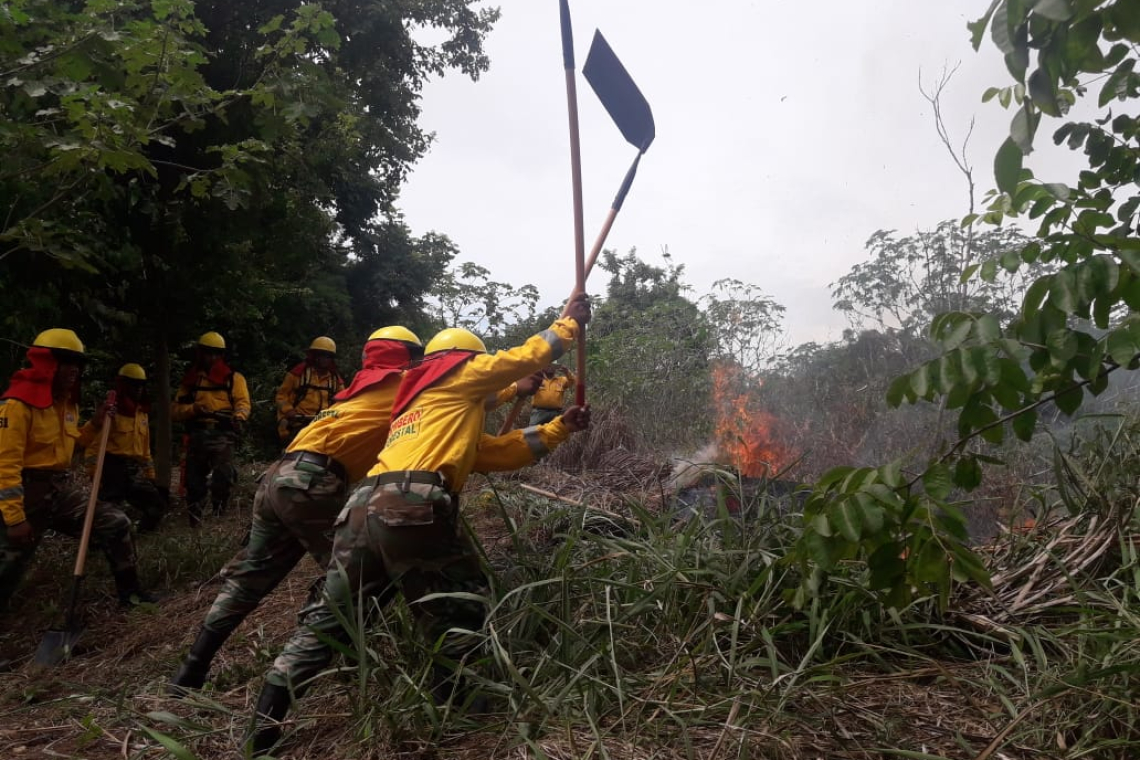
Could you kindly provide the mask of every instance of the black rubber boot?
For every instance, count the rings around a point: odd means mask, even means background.
[[[185,696],[189,690],[200,689],[205,683],[214,656],[228,638],[230,632],[220,632],[206,628],[202,628],[178,672],[168,685],[167,692],[170,696],[179,697]]]
[[[135,567],[117,571],[113,575],[117,590],[118,598],[120,605],[126,607],[132,607],[147,603],[157,603],[160,599],[153,594],[141,588]]]
[[[249,757],[255,759],[263,757],[271,751],[281,739],[282,731],[280,724],[287,714],[291,703],[291,696],[288,688],[273,684],[267,681],[263,687],[256,706],[254,729],[247,742]]]

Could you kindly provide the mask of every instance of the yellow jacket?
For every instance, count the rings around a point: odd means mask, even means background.
[[[52,406],[45,409],[36,409],[16,399],[0,400],[0,511],[5,525],[14,525],[25,521],[22,469],[32,469],[65,472],[70,468],[76,443],[86,447],[93,441],[91,429],[79,430],[77,406],[68,401],[58,401]]]
[[[564,376],[557,376],[543,380],[532,401],[532,407],[542,409],[562,409],[564,405],[564,395],[567,390],[573,388],[576,382],[575,377],[571,374]]]
[[[194,411],[194,403],[205,404],[209,412],[231,412],[235,418],[245,420],[249,417],[251,406],[250,397],[245,379],[239,372],[233,372],[230,379],[232,385],[228,387],[213,385],[204,373],[200,371],[195,374],[195,382],[191,384],[183,383],[180,387],[175,400],[171,407],[172,421],[183,422],[192,420],[197,416]]]
[[[362,478],[375,461],[388,435],[391,408],[399,383],[399,376],[393,376],[351,398],[335,404],[328,409],[319,413],[315,420],[301,430],[286,451],[309,451],[330,456],[345,467],[350,483]]]
[[[478,443],[477,454],[472,470],[478,472],[512,471],[533,464],[566,440],[571,433],[559,416],[547,424],[515,430],[501,436],[483,435]]]
[[[283,381],[276,394],[277,419],[280,421],[288,411],[294,410],[300,415],[310,417],[330,407],[333,401],[332,397],[344,387],[342,379],[334,372],[320,373],[314,368],[306,366],[300,376],[291,371],[287,372]]]
[[[494,354],[477,354],[415,397],[407,408],[392,422],[386,445],[369,475],[392,471],[414,470],[439,471],[445,477],[449,490],[460,491],[475,464],[479,445],[483,442],[486,398],[511,383],[537,371],[557,358],[573,343],[578,331],[577,321],[567,318],[555,322],[550,329],[531,337],[524,345]],[[519,436],[507,435],[525,441],[524,431],[516,431]]]
[[[149,418],[148,414],[140,410],[134,416],[116,415],[113,419],[108,438],[107,453],[136,461],[143,467],[143,477],[150,480],[155,480],[154,464],[151,453]],[[86,445],[84,457],[84,465],[88,475],[93,476],[98,457],[98,445]],[[101,429],[95,426],[94,420],[89,420],[80,431],[83,437],[97,442]]]

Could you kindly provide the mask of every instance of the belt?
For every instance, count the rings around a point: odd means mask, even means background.
[[[347,481],[347,473],[343,465],[332,457],[320,453],[302,450],[288,452],[282,456],[282,460],[303,462],[313,464],[321,467],[338,476],[343,480]]]
[[[533,409],[537,411],[546,411],[561,412],[563,407],[546,407],[534,406]]]
[[[387,472],[366,478],[360,482],[360,486],[375,486],[394,483],[405,484],[423,484],[447,488],[445,479],[440,472],[433,471],[401,470]]]

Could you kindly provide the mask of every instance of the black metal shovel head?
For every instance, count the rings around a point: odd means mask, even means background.
[[[582,72],[585,77],[626,140],[644,153],[655,139],[655,126],[650,106],[601,33],[596,31]]]
[[[81,625],[64,630],[60,629],[52,629],[46,632],[38,647],[34,656],[34,663],[39,666],[52,667],[61,664],[70,658],[77,642],[84,630]]]

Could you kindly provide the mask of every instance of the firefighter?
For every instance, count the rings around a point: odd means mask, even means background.
[[[544,369],[541,374],[542,378],[540,385],[532,400],[532,409],[529,424],[533,426],[547,423],[560,415],[564,406],[564,398],[566,391],[572,389],[577,381],[574,375],[563,365],[555,364]]]
[[[82,532],[90,492],[76,483],[69,472],[76,443],[91,445],[95,430],[107,423],[108,410],[102,404],[96,414],[96,425],[80,428],[78,421],[79,380],[85,361],[85,348],[76,334],[70,329],[54,328],[40,333],[26,353],[30,367],[15,373],[0,400],[0,510],[5,528],[0,534],[0,609],[5,608],[32,558],[45,529],[78,538]],[[109,562],[120,602],[126,606],[157,599],[139,586],[130,520],[124,513],[105,503],[96,503],[91,532],[91,542],[102,550]]]
[[[184,663],[170,683],[169,692],[177,697],[204,684],[213,657],[234,630],[287,575],[307,551],[322,570],[330,563],[332,523],[344,504],[347,485],[362,478],[377,457],[387,435],[391,408],[403,369],[424,352],[419,338],[405,327],[391,326],[373,332],[364,346],[363,365],[350,386],[335,396],[335,405],[318,413],[315,420],[299,432],[284,454],[263,476],[255,497],[249,543],[227,566],[223,573],[224,582]]]
[[[494,438],[483,433],[487,395],[542,368],[564,352],[590,317],[589,301],[581,295],[571,302],[566,317],[528,340],[523,346],[491,355],[477,336],[456,327],[437,334],[427,345],[423,362],[406,373],[395,398],[388,438],[376,464],[351,495],[336,521],[332,562],[326,575],[324,598],[302,611],[302,622],[270,669],[258,701],[250,748],[255,757],[265,753],[280,739],[280,724],[292,702],[332,658],[331,639],[345,640],[338,619],[362,598],[402,592],[417,620],[417,627],[428,646],[441,641],[438,658],[432,667],[432,697],[441,704],[455,691],[461,701],[465,688],[448,663],[462,663],[475,645],[462,631],[480,631],[487,611],[478,599],[488,595],[488,584],[475,547],[461,528],[458,497],[471,471],[509,470],[530,464],[589,423],[589,408],[575,406],[543,428],[527,428]],[[460,592],[460,596],[439,596],[423,601],[425,596]]]
[[[344,388],[343,378],[338,374],[335,363],[336,345],[332,339],[322,336],[313,340],[307,351],[305,360],[292,368],[286,375],[276,394],[277,428],[279,437],[286,447],[301,429],[311,422],[318,414],[331,405],[334,396]]]
[[[150,532],[155,530],[166,512],[167,498],[157,486],[150,442],[149,414],[150,405],[146,395],[146,372],[138,363],[127,363],[121,367],[115,379],[116,409],[109,434],[100,485],[100,499],[110,503],[125,502],[140,512],[139,526],[140,532]],[[85,465],[89,476],[93,475],[98,453],[96,446],[88,446],[85,455]],[[84,438],[97,439],[100,427],[95,420],[90,420],[82,432]]]
[[[236,477],[233,461],[233,447],[243,432],[251,410],[250,398],[245,378],[230,368],[225,360],[226,346],[224,338],[212,330],[202,335],[196,344],[194,360],[183,379],[172,407],[172,421],[186,423],[189,439],[186,455],[186,495],[190,525],[197,528],[201,520],[209,491],[214,515],[221,515],[227,506],[231,489]]]

